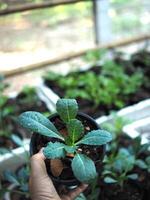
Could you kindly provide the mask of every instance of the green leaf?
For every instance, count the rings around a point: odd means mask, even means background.
[[[19,146],[23,146],[23,142],[21,138],[18,136],[14,134],[13,135],[12,133],[11,138],[15,143],[16,144]]]
[[[61,158],[65,157],[65,148],[64,150],[65,145],[63,143],[55,142],[56,143],[49,142],[45,148],[44,148],[43,152],[46,158],[50,159]]]
[[[115,160],[113,164],[113,167],[115,171],[122,173],[124,171],[128,172],[128,171],[132,170],[133,166],[134,168],[135,160],[135,156],[130,154],[128,150],[124,148],[120,148],[117,155]]]
[[[76,200],[86,200],[88,199],[84,196],[83,192],[82,194],[81,192],[79,196],[74,199]]]
[[[28,111],[26,112],[25,112],[20,115],[18,120],[20,124],[21,125],[28,130],[39,133],[40,134],[49,137],[58,138],[62,140],[64,140],[64,138],[63,137],[59,135],[59,133],[53,124],[43,115],[42,114],[37,112]]]
[[[143,169],[147,169],[147,165],[146,164],[143,160],[139,159],[138,158],[135,162],[135,166],[136,164],[139,168]]]
[[[21,185],[20,184],[15,174],[12,172],[8,170],[7,170],[5,171],[4,172],[4,176],[5,180],[10,181],[8,182],[13,183],[17,185]]]
[[[110,177],[105,177],[104,180],[105,183],[112,184],[117,182],[118,181]]]
[[[108,132],[104,130],[100,130],[100,129],[98,130],[94,130],[85,135],[81,140],[76,143],[76,144],[80,144],[95,145],[102,145],[107,143],[111,141],[112,139],[112,135]]]
[[[133,180],[137,180],[138,178],[138,174],[134,173],[134,174],[127,175],[127,177]]]
[[[67,153],[74,153],[76,151],[77,147],[78,146],[69,146],[65,145],[65,147],[64,147]]]
[[[66,123],[70,121],[70,120],[75,118],[77,114],[78,110],[78,105],[75,99],[59,99],[56,104],[56,109],[58,113],[59,114],[61,119]]]
[[[94,162],[89,158],[85,155],[81,154],[76,154],[74,158],[73,157],[72,165],[72,169],[75,176],[79,181],[83,182],[87,182],[87,183],[96,178],[97,176],[97,174]]]
[[[84,126],[82,125],[81,121],[80,121],[76,119],[74,119],[70,120],[67,124],[67,128],[69,133],[69,137],[73,145],[81,136],[81,134],[82,134],[84,130]]]
[[[148,156],[145,160],[148,166],[150,167],[150,156]]]

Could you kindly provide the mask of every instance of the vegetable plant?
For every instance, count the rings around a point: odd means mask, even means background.
[[[135,163],[135,156],[131,154],[130,154],[128,150],[124,148],[120,148],[117,153],[116,155],[112,154],[105,158],[104,163],[105,163],[104,168],[103,174],[104,178],[104,182],[110,184],[116,183],[116,184],[120,185],[121,188],[123,188],[124,182],[129,179],[135,180],[138,179],[138,174],[134,173],[130,173],[130,172],[133,168]]]
[[[15,185],[16,186],[13,190],[5,189],[7,188],[2,188],[5,192],[16,193],[24,196],[25,199],[28,199],[30,195],[29,192],[28,184],[29,180],[30,168],[28,165],[25,165],[22,167],[15,173],[9,170],[6,170],[4,173],[4,180],[9,182],[10,183]]]
[[[19,103],[24,104],[30,104],[35,102],[35,103],[39,100],[37,94],[36,93],[36,89],[34,87],[24,86],[24,87],[21,92],[22,93],[19,93],[23,95],[23,98],[19,99]]]
[[[29,111],[22,113],[19,117],[19,123],[25,128],[29,130],[51,138],[55,138],[58,140],[55,142],[49,142],[44,149],[43,152],[46,158],[51,159],[56,159],[63,158],[67,156],[67,154],[73,154],[73,157],[71,165],[74,175],[79,181],[84,182],[88,182],[96,178],[97,174],[95,165],[92,159],[87,156],[80,151],[82,145],[87,145],[91,146],[104,145],[112,140],[111,133],[104,130],[99,130],[101,129],[91,131],[84,135],[84,127],[81,121],[76,118],[78,113],[78,105],[75,99],[59,99],[56,104],[56,108],[57,112],[61,119],[64,123],[67,131],[67,136],[63,136],[57,129],[51,121],[41,114],[37,112],[33,112]]]
[[[82,73],[77,72],[71,73],[66,76],[66,78],[65,79],[63,75],[59,75],[51,72],[45,74],[44,79],[54,83],[54,85],[58,84],[59,88],[64,92],[64,96],[62,97],[69,98],[80,98],[85,99],[91,102],[92,102],[94,108],[96,108],[101,104],[106,106],[109,107],[113,105],[118,108],[120,108],[124,106],[126,101],[125,101],[129,96],[129,95],[133,94],[139,89],[143,82],[143,75],[141,71],[138,71],[133,74],[129,75],[125,72],[124,67],[118,64],[117,64],[113,61],[105,61],[102,66],[99,66],[101,72],[98,74],[94,73],[92,70],[86,71]]]
[[[7,105],[8,98],[7,96],[3,94],[5,89],[6,89],[8,85],[3,82],[4,81],[4,77],[0,76],[0,136],[4,136],[6,137],[10,136],[11,132],[10,130],[10,126],[9,123],[6,127],[6,123],[5,120],[7,117],[11,117],[14,111],[14,107],[11,105]]]

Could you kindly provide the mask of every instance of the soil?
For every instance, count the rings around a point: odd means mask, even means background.
[[[138,54],[138,56],[133,54],[131,60],[129,61],[123,59],[119,57],[114,58],[114,61],[119,64],[123,65],[123,66],[125,69],[126,73],[130,75],[135,72],[139,69],[143,71],[145,76],[147,77],[147,83],[143,84],[140,88],[135,94],[124,97],[125,105],[126,106],[132,105],[142,100],[146,99],[150,97],[149,86],[150,88],[149,82],[150,70],[150,64],[145,65],[144,63],[143,65],[143,53],[142,56]],[[95,108],[93,102],[85,99],[79,98],[76,99],[79,105],[79,109],[82,110],[80,111],[86,113],[94,118],[96,118],[103,115],[107,115],[111,112],[109,111],[115,111],[119,109],[113,104],[109,106],[104,104],[102,104]],[[65,93],[66,93],[65,89],[58,85],[56,81],[45,80],[45,84],[54,91],[57,95],[61,97],[65,97]],[[101,70],[100,71],[101,67],[99,66],[95,66],[87,70],[93,72],[96,74],[100,74]],[[76,72],[68,74],[65,78],[72,75],[75,77],[75,76],[79,76],[77,75],[85,72],[83,71],[81,72]],[[150,56],[150,52],[146,52],[147,57]],[[141,61],[140,59],[141,57]]]
[[[115,199],[120,200],[143,200],[143,194],[137,187],[132,184],[128,183],[125,183],[123,189],[121,189],[118,185],[112,184],[107,184],[107,185],[102,183],[101,186],[101,200],[117,200]]]
[[[12,193],[11,196],[11,200],[31,200],[31,198],[29,197],[27,197],[24,195],[16,193]]]
[[[50,160],[48,159],[46,159],[45,164],[46,162],[47,171],[51,178],[53,178],[54,182],[54,183],[58,183],[60,181],[61,183],[65,181],[69,182],[69,180],[72,181],[76,181],[76,184],[79,183],[75,178],[72,171],[71,166],[71,164],[72,156],[67,156],[63,159],[61,159],[62,162],[64,167],[60,176],[56,177],[53,176],[51,170],[50,164]],[[101,170],[102,165],[101,160],[103,159],[105,148],[104,150],[104,146],[98,146],[90,147],[87,145],[81,145],[78,150],[83,153],[87,155],[89,157],[94,161],[98,172],[102,171]],[[35,135],[36,139],[36,140],[34,144],[32,143],[35,147],[33,154],[37,152],[50,141],[52,142],[59,141],[58,139],[52,138],[47,138],[47,137],[37,134]],[[85,128],[84,133],[85,134],[92,130],[98,129],[96,128],[94,123],[94,125],[87,119],[83,118],[83,116],[78,115],[77,118],[82,121],[83,124]],[[66,135],[65,126],[65,125],[59,117],[58,116],[51,119],[51,120],[56,127],[57,127],[57,130],[63,134],[65,133]],[[63,129],[63,133],[62,131]]]

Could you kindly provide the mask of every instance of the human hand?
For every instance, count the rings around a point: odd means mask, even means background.
[[[72,200],[75,198],[88,187],[86,186],[88,185],[84,184],[80,185],[80,186],[64,195],[63,195],[60,197],[56,191],[51,179],[50,178],[47,173],[45,164],[44,160],[46,159],[42,151],[42,149],[40,152],[36,154],[31,157],[31,167],[30,184],[29,182],[30,188],[30,192],[32,200]]]

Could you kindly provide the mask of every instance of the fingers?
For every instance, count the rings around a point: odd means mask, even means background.
[[[83,192],[88,186],[87,184],[81,184],[80,186],[71,191],[66,195],[62,196],[62,198],[60,199],[65,200],[72,200],[78,196],[79,196],[79,194]]]

